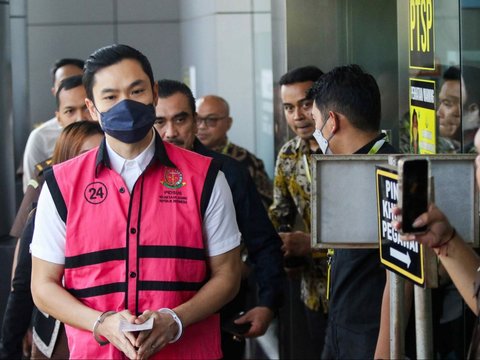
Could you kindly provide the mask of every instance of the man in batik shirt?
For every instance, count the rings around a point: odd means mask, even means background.
[[[302,268],[301,291],[300,297],[304,303],[310,337],[308,353],[319,358],[323,347],[327,319],[326,315],[327,311],[326,291],[327,287],[326,265],[327,259],[325,253],[317,252],[312,253],[311,244],[311,222],[310,199],[311,190],[310,155],[320,153],[318,145],[312,135],[315,129],[315,124],[311,116],[312,100],[306,99],[306,93],[317,79],[324,73],[313,65],[292,70],[280,78],[281,98],[287,123],[296,136],[283,145],[278,155],[275,171],[273,203],[269,210],[270,218],[279,231],[283,242],[285,264],[287,268]],[[301,217],[304,226],[298,226],[302,221],[295,221]],[[304,231],[291,231],[301,227]]]

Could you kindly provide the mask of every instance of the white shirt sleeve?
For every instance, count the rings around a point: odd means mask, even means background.
[[[45,182],[42,188],[39,198],[36,212],[34,232],[30,249],[33,256],[46,261],[62,265],[65,264],[65,254],[66,226],[58,212],[46,182]]]
[[[39,161],[37,161],[38,158],[39,148],[37,139],[38,135],[37,136],[38,130],[34,129],[30,134],[27,140],[24,151],[23,162],[23,176],[22,180],[23,184],[23,188],[24,194],[30,180],[33,176],[34,168]]]
[[[62,128],[55,116],[30,132],[25,148],[23,160],[23,169],[24,173],[23,178],[23,190],[26,191],[28,183],[34,174],[34,169],[37,164],[48,159],[48,158],[52,156],[56,141],[62,130]]]
[[[227,252],[240,245],[241,235],[236,220],[236,216],[231,191],[223,173],[219,170],[212,192],[210,200],[205,213],[203,225],[203,233],[206,240],[207,252],[209,256],[216,256]],[[65,249],[66,227],[58,212],[46,182],[45,182],[40,194],[37,208],[33,238],[30,247],[32,255],[43,260],[58,264],[65,264]]]
[[[210,200],[205,213],[203,226],[204,238],[207,239],[207,252],[210,257],[225,253],[240,245],[241,236],[236,220],[236,215],[233,202],[232,194],[223,172],[219,171],[214,185]]]

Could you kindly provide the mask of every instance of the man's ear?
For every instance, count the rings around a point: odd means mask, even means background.
[[[56,97],[56,95],[55,88],[53,87],[51,87],[51,92],[54,97]]]
[[[227,119],[226,118],[227,122],[227,131],[229,131],[232,125],[233,121],[233,120],[229,115]]]
[[[340,119],[338,114],[332,111],[329,111],[329,117],[331,120],[331,125],[330,123],[331,129],[331,133],[334,134],[340,129]]]
[[[59,113],[58,111],[55,111],[55,114],[57,121],[62,128],[64,127],[62,121],[60,120]]]
[[[98,121],[100,121],[100,117],[98,112],[92,100],[91,100],[87,98],[85,99],[85,103],[93,120]]]

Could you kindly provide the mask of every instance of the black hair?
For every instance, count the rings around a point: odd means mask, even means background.
[[[461,72],[459,67],[457,66],[450,66],[443,74],[443,80],[446,81],[452,80],[455,81],[460,81],[461,79]]]
[[[187,97],[193,116],[196,111],[195,99],[190,88],[185,84],[181,82],[174,80],[167,79],[163,79],[158,81],[158,98],[166,98],[171,96],[177,93],[181,93]]]
[[[281,77],[279,81],[279,85],[288,85],[296,83],[305,82],[309,81],[314,82],[318,80],[324,73],[316,66],[310,65],[311,66],[298,67],[291,70],[286,73]]]
[[[474,66],[468,65],[464,65],[460,68],[459,66],[451,66],[446,69],[442,77],[444,81],[460,81],[463,79],[465,89],[467,94],[467,98],[465,103],[465,107],[468,107],[470,104],[475,103],[480,106],[480,69]]]
[[[153,72],[151,66],[151,65],[146,56],[139,51],[127,45],[119,44],[114,44],[99,49],[92,53],[85,62],[83,78],[83,82],[85,87],[88,98],[94,102],[93,92],[93,88],[95,81],[94,77],[97,71],[109,66],[116,64],[125,59],[132,59],[138,61],[143,70],[150,80],[152,88],[153,90],[154,82]]]
[[[56,142],[52,157],[52,163],[57,164],[72,158],[80,154],[81,153],[81,149],[86,139],[94,135],[105,135],[98,121],[84,120],[80,120],[72,123],[66,126],[62,131]]]
[[[462,68],[462,74],[464,82],[465,89],[467,94],[467,100],[464,105],[468,108],[472,104],[477,104],[480,108],[480,68],[474,66],[468,65],[464,65]]]
[[[340,66],[321,76],[307,93],[307,97],[314,100],[315,104],[321,113],[324,119],[328,118],[328,112],[332,111],[340,113],[346,116],[351,125],[358,129],[365,131],[378,131],[380,127],[381,113],[381,107],[380,92],[377,84],[373,76],[363,71],[360,66],[353,64],[352,65]]]
[[[75,75],[77,76],[72,76],[65,79],[61,81],[55,96],[56,96],[56,101],[57,109],[59,109],[60,105],[60,99],[59,101],[60,93],[63,90],[69,90],[75,88],[79,86],[83,86],[82,81],[82,75]]]
[[[77,67],[81,70],[83,70],[84,65],[84,61],[80,59],[74,58],[63,58],[56,61],[50,71],[52,76],[52,84],[56,83],[55,82],[55,77],[56,73],[60,68],[68,65],[72,65]]]

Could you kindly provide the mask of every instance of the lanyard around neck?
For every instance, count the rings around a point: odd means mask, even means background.
[[[308,164],[308,159],[306,154],[303,154],[302,158],[303,158],[304,165],[307,179],[310,184],[311,184],[312,180],[309,163]],[[385,142],[385,141],[384,137],[375,143],[369,151],[368,154],[370,155],[378,153],[378,152]]]
[[[302,159],[303,159],[306,175],[308,181],[311,185],[312,180],[310,170],[310,168],[307,156],[306,154],[303,154]]]
[[[376,154],[378,152],[385,142],[385,139],[383,138],[379,140],[372,146],[373,147],[369,150],[368,154]]]

